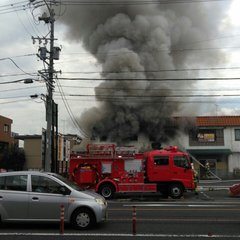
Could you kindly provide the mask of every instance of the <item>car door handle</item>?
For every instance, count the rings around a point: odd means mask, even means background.
[[[1,197],[0,195],[0,200],[3,199],[2,195]]]
[[[35,201],[39,200],[39,198],[37,197],[33,197],[32,200]]]

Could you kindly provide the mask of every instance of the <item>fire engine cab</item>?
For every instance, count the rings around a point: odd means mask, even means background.
[[[159,192],[166,196],[170,196],[173,198],[180,198],[186,190],[195,190],[194,173],[191,166],[189,155],[185,152],[179,151],[177,147],[173,146],[158,150],[154,150],[143,153],[137,153],[137,150],[133,147],[118,147],[114,144],[88,144],[85,153],[72,154],[70,159],[69,170],[70,179],[75,182],[80,186],[84,188],[93,189],[107,199],[113,198],[114,193],[145,192]]]

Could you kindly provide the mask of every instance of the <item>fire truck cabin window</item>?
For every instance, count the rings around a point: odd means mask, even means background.
[[[159,166],[164,166],[169,165],[169,157],[167,156],[154,156],[154,165]]]
[[[189,163],[186,157],[184,156],[174,156],[174,165],[178,167],[184,168],[189,167]]]

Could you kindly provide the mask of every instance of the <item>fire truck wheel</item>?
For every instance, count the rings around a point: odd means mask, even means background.
[[[176,199],[178,199],[182,197],[183,193],[183,188],[180,184],[176,183],[172,184],[169,186],[169,196],[170,194],[171,198]]]
[[[88,229],[95,225],[96,221],[95,215],[94,215],[92,211],[86,208],[79,208],[81,209],[76,209],[73,213],[71,219],[71,223],[75,229],[82,230]]]
[[[109,199],[113,198],[114,192],[115,192],[114,187],[113,185],[109,183],[104,183],[106,184],[102,184],[99,188],[99,189],[98,193],[104,197],[105,199]]]

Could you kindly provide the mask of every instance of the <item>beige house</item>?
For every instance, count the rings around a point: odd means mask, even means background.
[[[24,148],[26,159],[25,165],[24,168],[26,170],[42,170],[44,169],[45,145],[45,141],[43,136],[41,135],[20,135],[15,137],[17,138],[15,139],[22,140],[24,143]],[[59,135],[58,140],[57,151],[55,147],[54,149],[54,153],[56,157],[57,161],[56,165],[59,173],[63,173],[67,171],[69,158],[70,156],[71,149],[73,145],[80,144],[81,139],[76,135]]]
[[[42,135],[20,135],[15,138],[25,141],[24,142],[24,150],[26,158],[26,159],[24,167],[25,170],[31,170],[29,169],[35,170],[39,170],[43,168],[42,159]]]

